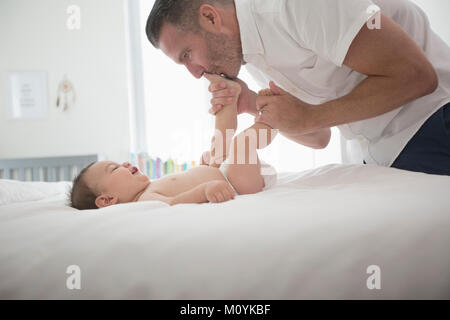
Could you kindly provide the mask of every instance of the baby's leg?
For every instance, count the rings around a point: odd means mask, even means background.
[[[259,192],[265,187],[264,183],[264,179],[261,173],[261,165],[257,153],[257,149],[262,149],[269,145],[275,137],[277,131],[264,124],[260,123],[255,123],[254,125],[236,136],[233,140],[225,166],[225,172],[230,182],[236,190],[238,194],[251,194]]]
[[[225,105],[216,115],[215,128],[215,133],[212,140],[212,143],[210,159],[210,166],[216,167],[220,167],[223,162],[227,158],[229,149],[237,127],[237,101],[238,97],[235,97],[229,105]]]

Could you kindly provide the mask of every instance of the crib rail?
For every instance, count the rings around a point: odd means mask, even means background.
[[[4,159],[0,159],[0,179],[7,179],[25,181],[44,181],[48,182],[67,181],[72,181],[77,174],[86,166],[93,162],[101,160],[99,155],[87,155],[85,156],[74,156],[54,157],[32,158]]]

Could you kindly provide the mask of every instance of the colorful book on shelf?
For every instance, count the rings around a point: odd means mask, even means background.
[[[156,160],[156,179],[157,179],[161,178],[162,174],[162,164],[163,166],[161,159],[158,157]]]
[[[197,165],[195,161],[179,163],[177,161],[170,158],[165,161],[158,157],[157,156],[155,160],[146,153],[139,153],[138,155],[131,153],[130,156],[130,161],[132,165],[138,166],[142,173],[146,175],[151,179],[158,179],[166,175],[185,171]]]

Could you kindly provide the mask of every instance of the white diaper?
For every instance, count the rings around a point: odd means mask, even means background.
[[[277,173],[274,167],[269,164],[265,163],[264,161],[260,161],[261,167],[261,174],[263,178],[265,185],[264,189],[262,190],[267,190],[271,188],[276,185],[277,181]],[[233,189],[238,194],[233,186],[230,182],[226,174],[226,168],[228,164],[225,163],[227,162],[223,162],[219,169],[222,173],[224,177]]]

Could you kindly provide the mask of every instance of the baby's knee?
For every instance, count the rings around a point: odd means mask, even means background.
[[[239,195],[253,194],[261,192],[265,186],[264,180],[259,172],[259,168],[248,168],[248,165],[232,165],[227,168],[226,173],[228,179],[235,189]]]
[[[236,192],[240,195],[242,195],[255,194],[263,191],[264,187],[264,181],[260,182],[259,181],[251,184],[247,182],[241,183],[240,183],[236,186],[235,187]]]

